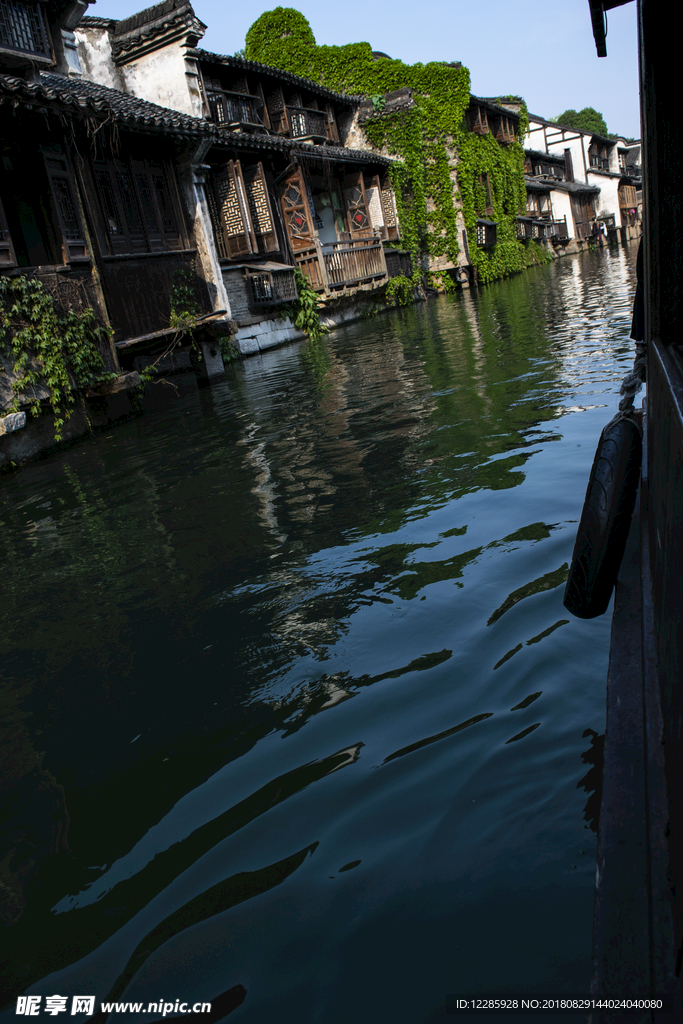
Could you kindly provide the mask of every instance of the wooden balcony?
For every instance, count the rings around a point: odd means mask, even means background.
[[[213,120],[217,122],[219,127],[236,129],[249,128],[258,128],[261,132],[265,130],[259,111],[263,105],[259,97],[225,91],[219,92],[212,91],[206,93]]]
[[[562,220],[543,220],[532,217],[520,217],[517,221],[517,238],[521,240],[535,239],[556,241],[569,238],[565,216]]]
[[[377,238],[371,237],[352,241],[321,245],[317,238],[311,247],[297,251],[295,257],[297,264],[315,290],[329,293],[349,287],[382,282],[387,279],[387,267],[382,244]]]
[[[620,207],[633,208],[637,207],[636,189],[632,186],[623,186],[618,189],[619,203]]]
[[[291,138],[308,139],[318,142],[326,142],[328,138],[327,126],[328,116],[326,112],[300,107],[287,106],[287,112]]]

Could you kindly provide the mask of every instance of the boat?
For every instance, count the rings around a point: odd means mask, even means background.
[[[643,339],[646,349],[646,396],[642,403],[642,461],[634,510],[616,585],[611,633],[602,793],[598,832],[592,994],[597,999],[592,1022],[682,1021],[681,964],[683,957],[683,585],[683,213],[680,197],[683,145],[680,105],[670,77],[680,58],[680,43],[655,0],[637,0],[643,174],[643,208],[642,267]],[[636,0],[588,0],[598,58],[607,56],[607,12]],[[610,1008],[608,1000],[631,999],[629,1008]]]

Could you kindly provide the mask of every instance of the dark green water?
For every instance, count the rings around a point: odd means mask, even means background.
[[[249,1024],[436,1023],[449,993],[581,993],[589,989],[596,837],[584,819],[587,731],[603,733],[610,614],[594,621],[573,620],[562,604],[563,586],[597,437],[616,407],[619,383],[633,359],[629,335],[635,248],[568,258],[473,294],[441,299],[339,329],[314,356],[297,344],[230,367],[225,384],[200,393],[191,377],[152,388],[148,414],[0,481],[0,647],[12,793],[32,792],[37,753],[66,796],[71,854],[34,877],[28,914],[15,926],[5,978],[9,996],[22,992],[151,1000],[208,1000],[240,984],[248,994],[231,1019]],[[151,1018],[127,1013],[128,1024]]]

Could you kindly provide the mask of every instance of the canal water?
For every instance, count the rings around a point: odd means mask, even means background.
[[[3,976],[10,1019],[17,992],[139,1001],[218,1001],[243,1024],[365,1024],[443,1021],[447,996],[468,993],[580,993],[589,991],[595,852],[596,762],[604,726],[610,616],[577,621],[562,606],[563,587],[597,438],[616,408],[619,383],[634,359],[629,329],[636,249],[613,248],[566,258],[482,290],[437,299],[340,328],[314,349],[299,343],[229,366],[226,383],[198,392],[193,376],[151,386],[147,414],[0,481],[0,647],[5,745],[4,916],[26,896],[29,908],[16,925]],[[151,1012],[125,1014],[128,1024],[163,1016]]]

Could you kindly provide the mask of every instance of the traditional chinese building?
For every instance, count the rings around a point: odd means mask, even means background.
[[[530,114],[526,172],[530,195],[537,192],[540,182],[552,183],[551,202],[560,219],[566,218],[567,229],[566,238],[573,242],[572,251],[592,236],[605,231],[609,234],[619,230],[625,240],[640,236],[640,224],[636,194],[639,178],[635,171],[639,153],[638,143],[632,147],[623,140],[606,138],[593,133],[566,127]],[[627,166],[626,153],[631,161]]]
[[[344,147],[347,128],[359,99],[330,91],[306,79],[236,57],[218,55],[196,48],[205,28],[186,1],[168,0],[122,21],[84,17],[76,33],[81,80],[116,89],[128,96],[163,104],[210,127],[193,158],[194,185],[201,193],[196,213],[213,255],[212,269],[216,292],[237,328],[236,341],[244,354],[277,344],[297,334],[276,308],[296,298],[294,268],[299,268],[326,303],[331,317],[348,315],[354,296],[383,287],[402,266],[385,251],[384,241],[398,241],[398,223],[393,193],[387,174],[388,158]]]

